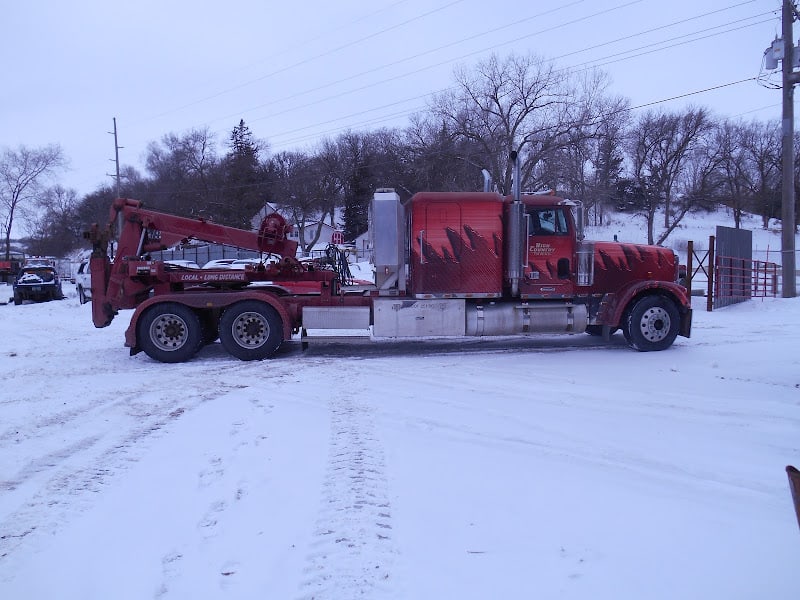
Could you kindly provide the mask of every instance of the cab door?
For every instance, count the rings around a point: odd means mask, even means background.
[[[528,257],[524,280],[520,286],[521,298],[565,298],[574,296],[575,246],[575,235],[571,228],[571,219],[567,218],[564,207],[539,207],[527,206],[526,211],[528,230]]]

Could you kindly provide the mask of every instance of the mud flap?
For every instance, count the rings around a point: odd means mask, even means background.
[[[799,527],[800,525],[800,471],[791,465],[786,467],[786,470],[789,480],[791,494]]]
[[[688,308],[683,314],[682,313],[680,326],[679,335],[684,337],[689,338],[691,333],[692,319],[692,309]]]

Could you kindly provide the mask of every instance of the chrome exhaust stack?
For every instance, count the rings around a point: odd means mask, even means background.
[[[506,276],[510,284],[512,298],[519,296],[519,286],[524,273],[524,268],[526,244],[526,222],[524,210],[524,206],[521,201],[521,190],[519,157],[516,151],[511,151],[510,158],[513,163],[513,174],[512,191],[513,201],[509,208],[508,229],[506,235]]]
[[[482,168],[482,173],[484,181],[483,190],[485,192],[491,192],[492,186],[493,181],[491,175],[488,170]]]

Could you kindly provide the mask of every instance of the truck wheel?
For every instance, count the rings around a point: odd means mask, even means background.
[[[82,285],[78,284],[77,286],[77,290],[79,301],[81,305],[85,304],[87,301],[87,299]]]
[[[21,305],[22,301],[22,297],[20,294],[16,293],[14,293],[14,305]]]
[[[662,296],[645,296],[636,302],[625,321],[626,339],[633,348],[640,351],[659,351],[668,348],[674,341],[678,333],[680,316],[674,302]]]
[[[283,340],[283,332],[282,321],[275,309],[263,302],[252,300],[247,300],[232,305],[225,310],[220,320],[219,337],[224,348],[233,356],[242,360],[260,360],[271,356],[279,347]]]
[[[202,331],[199,318],[193,310],[181,304],[168,302],[169,303],[157,304],[147,309],[140,318],[137,327],[137,339],[139,347],[150,357],[161,362],[174,363],[187,361],[198,351],[202,343]]]

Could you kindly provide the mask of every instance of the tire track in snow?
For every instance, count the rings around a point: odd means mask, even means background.
[[[337,391],[330,400],[331,428],[328,464],[322,488],[322,497],[310,553],[306,558],[305,578],[301,585],[300,598],[307,600],[322,600],[336,598],[372,597],[375,591],[387,585],[396,553],[392,528],[392,514],[385,474],[385,459],[381,444],[374,431],[373,412],[368,400],[360,400],[366,393],[343,385],[334,387]]]
[[[147,391],[131,392],[111,402],[95,401],[80,410],[70,411],[66,423],[55,417],[38,420],[39,427],[30,427],[22,436],[30,440],[51,440],[71,428],[82,432],[80,416],[107,410],[124,408],[123,422],[118,414],[113,420],[116,425],[63,443],[29,460],[5,480],[0,481],[0,491],[12,495],[9,503],[16,506],[3,515],[0,524],[0,562],[4,561],[23,543],[35,537],[54,532],[91,501],[91,494],[99,492],[108,480],[138,461],[142,442],[153,435],[159,434],[169,423],[203,402],[216,398],[225,384],[217,381],[208,393],[208,380],[189,386],[183,384],[181,395],[166,399],[158,395],[149,401]],[[0,451],[15,440],[6,436],[0,444]]]
[[[515,410],[506,411],[499,403],[476,403],[462,400],[477,395],[490,398],[494,390],[479,380],[470,382],[452,379],[448,381],[435,380],[437,393],[426,394],[426,402],[464,413],[480,413],[480,427],[475,426],[472,418],[461,421],[446,421],[430,416],[402,414],[388,417],[405,426],[472,443],[515,451],[530,452],[571,462],[584,464],[593,469],[601,468],[636,473],[638,477],[690,488],[706,489],[710,484],[719,493],[749,493],[763,495],[775,492],[714,470],[710,470],[699,463],[684,463],[666,460],[650,451],[620,445],[615,438],[596,437],[561,427],[543,426],[535,418],[523,417]],[[564,422],[569,422],[571,414],[584,414],[593,411],[603,414],[621,413],[623,421],[629,413],[645,411],[661,419],[716,420],[723,416],[735,426],[744,426],[755,419],[773,420],[757,410],[720,413],[720,408],[682,405],[678,418],[667,394],[661,393],[662,402],[614,403],[613,399],[603,399],[602,405],[595,402],[590,383],[585,389],[577,385],[571,390],[573,399],[536,397],[533,403],[568,408],[564,415]],[[376,361],[369,367],[379,379],[391,378],[396,383],[407,382],[402,387],[412,387],[427,375],[417,370],[413,375],[383,361]],[[506,389],[506,398],[513,398],[512,392]],[[523,398],[526,391],[513,391]],[[495,373],[503,366],[493,365]],[[569,404],[578,402],[573,410]]]
[[[238,584],[239,573],[252,557],[247,554],[248,543],[252,543],[254,531],[260,528],[258,519],[242,519],[242,514],[250,514],[258,500],[249,498],[253,486],[252,478],[259,479],[265,475],[257,469],[265,457],[263,446],[271,434],[264,426],[275,406],[255,388],[249,401],[255,411],[250,417],[232,421],[225,435],[220,433],[223,444],[216,437],[208,447],[210,454],[202,459],[196,474],[197,507],[186,506],[188,520],[195,524],[184,531],[161,557],[162,571],[154,598],[189,598],[197,583],[189,580],[201,569],[207,585],[212,582],[222,590],[230,590],[231,596],[236,597],[235,588]],[[219,536],[236,539],[243,549],[232,550],[217,540]]]

